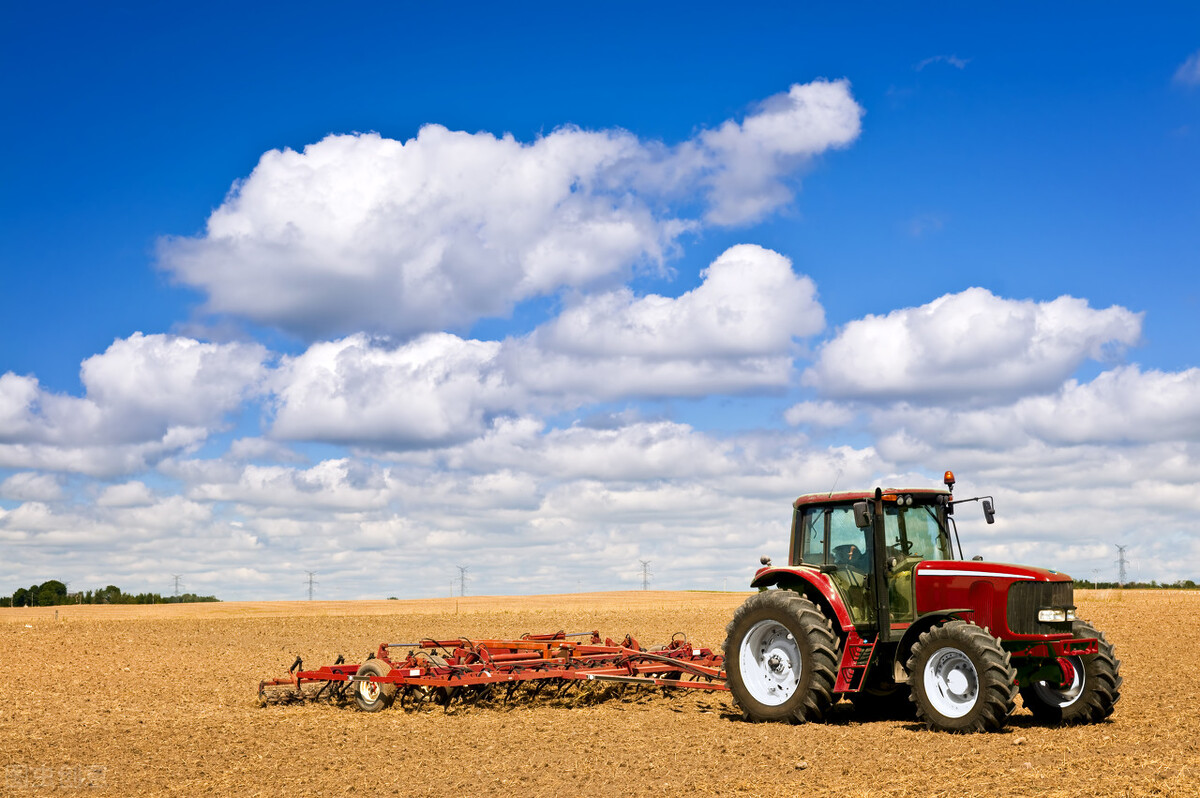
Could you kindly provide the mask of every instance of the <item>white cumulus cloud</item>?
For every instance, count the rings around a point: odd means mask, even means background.
[[[654,295],[637,297],[628,289],[586,297],[525,337],[496,342],[464,339],[449,333],[428,334],[395,346],[362,334],[312,345],[300,355],[283,359],[272,379],[275,413],[271,434],[276,438],[408,447],[445,446],[483,434],[494,417],[519,415],[533,409],[560,411],[599,401],[643,397],[702,396],[714,393],[734,394],[785,388],[790,381],[796,340],[819,332],[825,320],[811,279],[794,273],[790,260],[758,246],[740,245],[727,250],[704,271],[701,285],[677,298]]]
[[[846,405],[828,401],[804,401],[796,404],[786,410],[784,414],[785,421],[793,426],[808,425],[831,428],[844,426],[852,422],[857,415],[854,409]]]
[[[166,453],[185,449],[206,438],[211,428],[255,394],[266,371],[267,350],[258,344],[212,344],[177,336],[136,334],[116,340],[107,350],[84,361],[80,371],[86,394],[80,397],[45,391],[35,378],[8,373],[0,377],[0,467],[29,468],[101,474],[123,473],[141,468]]]
[[[899,309],[884,316],[870,316],[847,324],[834,339],[822,346],[814,364],[804,373],[803,382],[828,396],[876,400],[965,401],[996,404],[1031,393],[1052,391],[1064,382],[1086,359],[1103,360],[1140,341],[1142,315],[1116,305],[1102,310],[1091,309],[1086,300],[1064,296],[1049,302],[1004,299],[978,287],[945,296],[920,307]]]
[[[0,482],[0,498],[23,502],[51,502],[59,500],[63,495],[62,484],[56,476],[49,474],[42,474],[34,472],[19,472]]]
[[[678,217],[670,208],[703,197],[709,223],[732,224],[750,221],[790,200],[788,180],[810,158],[832,147],[846,146],[858,136],[861,112],[845,81],[815,81],[771,98],[740,122],[731,120],[676,147],[641,140],[627,131],[561,128],[529,144],[483,132],[472,134],[429,124],[404,143],[375,134],[333,135],[302,150],[268,151],[247,179],[238,182],[198,237],[165,239],[160,246],[160,265],[181,281],[206,291],[209,311],[239,316],[315,338],[361,331],[406,336],[463,327],[480,318],[505,314],[521,300],[621,277],[638,264],[659,268],[676,247],[680,235],[700,222]]]
[[[624,356],[655,358],[701,357],[706,358],[768,356],[788,353],[795,338],[814,335],[824,328],[824,316],[812,279],[794,273],[790,260],[776,252],[754,245],[737,245],[727,250],[702,271],[703,284],[677,298],[652,295],[636,298],[629,289],[589,296],[537,330],[534,338],[538,348],[567,354],[609,357]]]
[[[278,438],[370,443],[374,441],[401,442],[414,446],[441,445],[483,432],[489,414],[516,405],[521,393],[512,389],[495,362],[500,343],[462,339],[449,333],[428,334],[398,347],[381,344],[361,334],[334,341],[315,344],[299,356],[284,359],[274,379],[276,408],[272,433]]]

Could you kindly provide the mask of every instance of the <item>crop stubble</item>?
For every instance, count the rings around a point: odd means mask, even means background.
[[[644,592],[510,598],[475,597],[421,601],[249,603],[57,608],[0,610],[0,780],[0,792],[14,795],[99,789],[113,795],[583,795],[678,794],[899,796],[1018,795],[1195,795],[1200,793],[1200,669],[1200,591],[1078,591],[1081,614],[1107,633],[1123,662],[1124,690],[1111,722],[1085,727],[1045,728],[1020,708],[1002,734],[959,736],[930,732],[912,721],[862,721],[844,701],[824,724],[801,726],[742,723],[724,694],[630,695],[589,706],[525,706],[369,714],[325,704],[259,707],[255,694],[259,678],[282,675],[298,653],[310,666],[331,663],[340,652],[357,662],[380,643],[427,638],[514,636],[527,632],[598,630],[617,639],[629,632],[645,645],[665,642],[680,630],[694,642],[717,648],[723,641],[724,625],[745,594]],[[53,774],[88,772],[97,788],[71,787]]]

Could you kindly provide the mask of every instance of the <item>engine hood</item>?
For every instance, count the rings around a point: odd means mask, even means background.
[[[999,579],[1028,580],[1046,582],[1059,582],[1072,581],[1069,575],[1053,570],[1024,565],[971,560],[967,561],[953,560],[941,561],[933,560],[919,562],[914,569],[916,577],[964,577],[970,579]]]

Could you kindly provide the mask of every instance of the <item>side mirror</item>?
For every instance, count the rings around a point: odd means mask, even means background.
[[[873,519],[869,503],[864,501],[854,503],[853,508],[855,523],[858,528],[863,529],[870,527],[873,523]]]
[[[988,499],[983,499],[982,504],[983,510],[987,524],[993,524],[995,520],[995,513],[992,501]]]

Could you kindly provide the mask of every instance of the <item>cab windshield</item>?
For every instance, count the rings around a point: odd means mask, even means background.
[[[953,559],[948,535],[943,524],[939,523],[938,514],[942,509],[933,505],[917,505],[902,507],[895,505],[885,505],[884,516],[885,540],[888,548],[887,557],[899,560]]]

